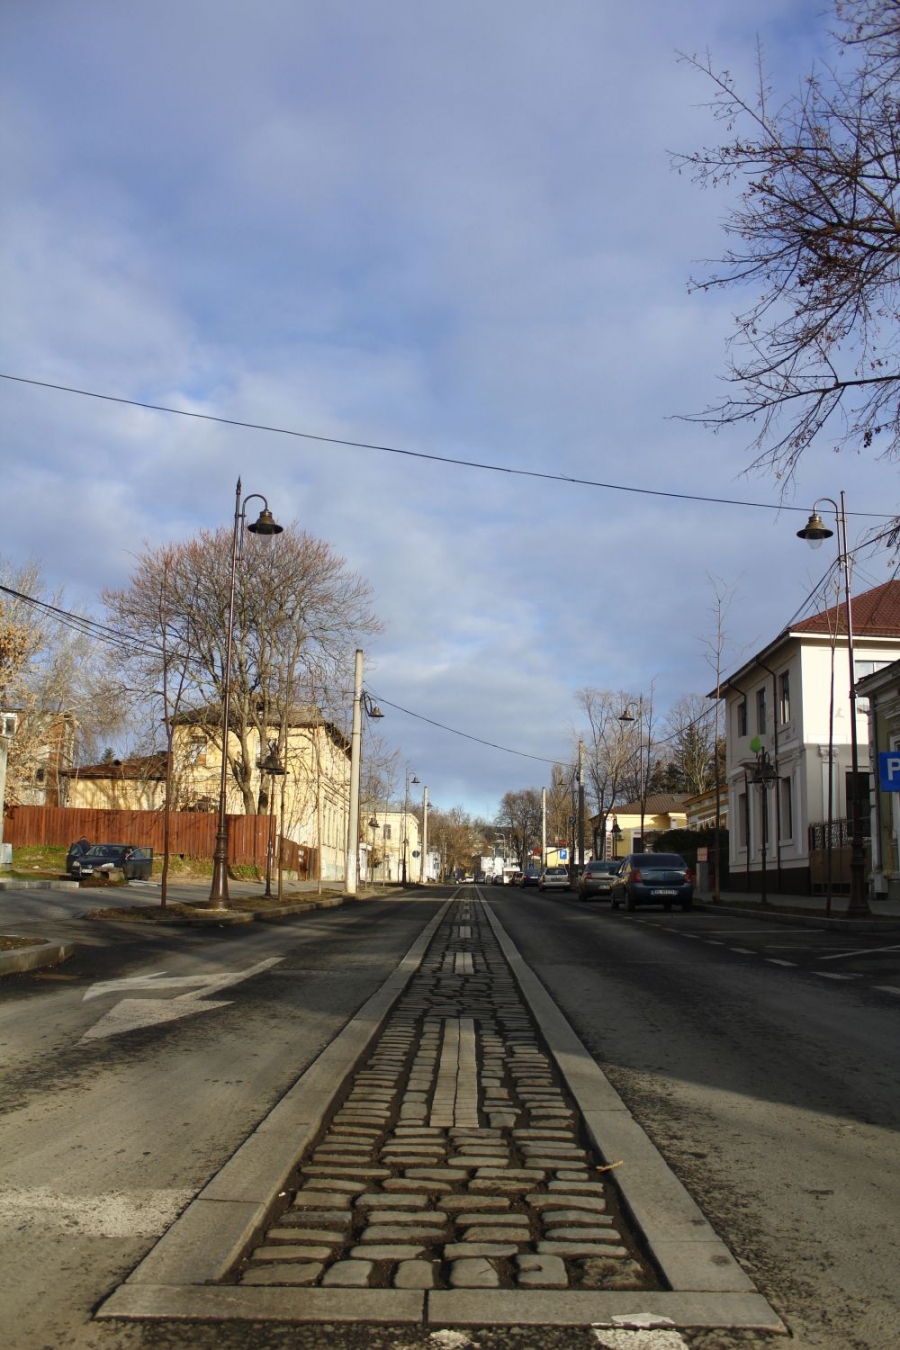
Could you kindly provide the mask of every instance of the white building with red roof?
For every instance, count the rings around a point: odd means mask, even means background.
[[[759,891],[764,882],[768,891],[801,894],[824,892],[829,861],[834,892],[846,891],[849,883],[848,793],[851,768],[850,679],[846,607],[843,601],[788,627],[756,655],[724,679],[711,695],[725,702],[726,772],[728,789],[730,890]],[[852,597],[854,683],[900,658],[900,578]],[[865,699],[857,701],[861,812],[865,830],[869,834],[871,781]],[[753,781],[760,763],[771,765],[769,787]]]

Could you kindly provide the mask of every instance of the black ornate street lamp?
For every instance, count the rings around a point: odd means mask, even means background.
[[[849,914],[870,914],[865,885],[865,866],[862,825],[859,797],[859,764],[857,720],[856,683],[849,556],[845,494],[842,490],[839,504],[829,497],[822,497],[816,501],[806,526],[796,536],[805,539],[813,549],[820,547],[824,539],[832,537],[834,533],[824,522],[818,512],[820,502],[827,502],[834,509],[838,533],[838,561],[843,574],[848,648],[851,755],[851,786],[848,805],[850,813],[851,841]]]
[[[222,751],[216,840],[213,858],[213,876],[207,908],[216,909],[228,907],[227,853],[228,839],[226,801],[228,758],[228,740],[230,728],[231,671],[237,565],[242,560],[243,538],[247,503],[255,498],[263,501],[263,507],[255,523],[247,525],[248,530],[264,540],[282,532],[284,528],[277,524],[269,510],[266,498],[257,493],[251,494],[242,501],[242,485],[239,477],[237,482],[232,551],[225,659],[223,676],[222,719]]]

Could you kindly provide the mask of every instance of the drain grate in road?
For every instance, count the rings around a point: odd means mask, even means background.
[[[295,1189],[285,1194],[284,1207],[232,1278],[241,1285],[416,1289],[558,1289],[659,1290],[659,1280],[622,1220],[615,1189],[580,1138],[577,1113],[560,1082],[482,909],[465,899],[451,904],[420,968],[386,1022],[373,1052],[356,1074],[331,1123],[298,1170]]]

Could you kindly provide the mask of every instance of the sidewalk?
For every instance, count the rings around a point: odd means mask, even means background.
[[[900,900],[879,899],[869,901],[870,915],[848,915],[849,897],[845,895],[832,896],[830,914],[826,912],[826,897],[822,895],[810,896],[767,893],[765,905],[759,892],[722,891],[720,903],[716,901],[711,892],[698,892],[695,896],[695,905],[725,913],[745,915],[749,913],[777,922],[791,922],[813,927],[832,927],[845,931],[889,931],[893,926],[900,927]]]

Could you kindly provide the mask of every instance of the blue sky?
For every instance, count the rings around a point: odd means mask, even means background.
[[[778,485],[765,476],[742,477],[751,457],[739,435],[713,436],[674,418],[717,398],[735,296],[689,297],[686,282],[696,260],[719,255],[728,196],[703,193],[670,169],[669,153],[716,139],[703,82],[676,55],[706,49],[744,85],[751,83],[757,37],[785,94],[824,46],[823,6],[803,0],[760,0],[750,11],[727,0],[537,3],[532,0],[382,0],[378,5],[294,0],[149,0],[9,1],[0,10],[2,205],[0,371],[295,430],[564,475],[778,505]],[[5,516],[1,552],[15,562],[34,555],[74,603],[97,607],[97,592],[126,581],[136,549],[230,521],[235,479],[326,540],[372,583],[385,629],[367,654],[369,686],[387,700],[473,735],[547,759],[570,757],[578,688],[650,689],[661,713],[682,694],[711,687],[702,641],[712,630],[710,572],[737,588],[727,627],[734,659],[784,626],[828,562],[794,539],[806,517],[553,484],[181,419],[0,381]],[[550,765],[497,752],[393,712],[380,729],[440,803],[492,814],[504,790],[548,782]],[[895,468],[833,453],[826,443],[805,455],[789,505],[846,490],[851,511],[897,511]],[[886,560],[870,559],[859,587],[886,579]]]

